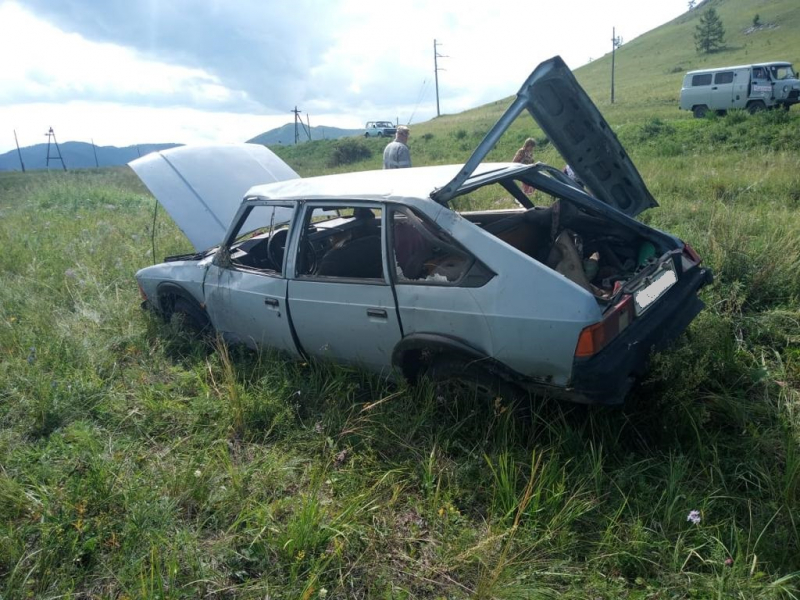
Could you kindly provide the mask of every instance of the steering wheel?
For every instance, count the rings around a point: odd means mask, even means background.
[[[267,247],[267,255],[269,259],[275,267],[278,272],[282,272],[283,261],[288,233],[289,229],[282,229],[273,233],[269,240]]]

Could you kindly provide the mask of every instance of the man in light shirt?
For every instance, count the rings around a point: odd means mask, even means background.
[[[383,163],[383,169],[389,169],[404,168],[411,167],[410,151],[407,145],[409,134],[409,128],[401,125],[397,127],[395,140],[389,143],[384,150]]]

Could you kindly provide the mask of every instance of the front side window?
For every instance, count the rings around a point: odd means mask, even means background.
[[[354,204],[350,205],[307,207],[303,231],[298,248],[298,256],[294,265],[297,278],[323,279],[368,280],[374,282],[384,282],[382,243],[382,209],[375,207]]]
[[[239,226],[233,233],[224,251],[230,258],[231,266],[262,271],[268,274],[281,274],[283,270],[285,248],[294,211],[294,206],[289,204],[285,205],[273,204],[266,205],[258,204],[250,207],[245,211],[239,221]]]
[[[757,67],[753,69],[753,79],[769,79],[766,68],[762,67]]]
[[[462,249],[458,245],[451,237],[434,225],[424,220],[406,208],[392,209],[391,217],[393,261],[397,283],[456,284],[462,280],[475,262],[474,258]]]
[[[727,84],[733,82],[733,72],[732,71],[728,72],[724,72],[716,73],[714,79],[714,84]]]
[[[694,75],[692,79],[692,85],[693,87],[710,85],[712,81],[712,76],[709,72],[709,74],[704,74]]]
[[[778,81],[786,79],[793,79],[795,76],[793,69],[790,65],[782,65],[778,66],[771,66],[770,71],[773,79]]]

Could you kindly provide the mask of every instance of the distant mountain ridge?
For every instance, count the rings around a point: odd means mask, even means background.
[[[288,123],[280,127],[263,133],[247,141],[251,143],[266,145],[293,145],[295,142],[295,127],[294,123]],[[337,139],[343,137],[357,136],[364,134],[364,128],[354,129],[347,129],[323,126],[314,126],[310,128],[311,130],[311,137],[312,141],[327,139]],[[298,126],[299,143],[308,141],[308,126]]]
[[[67,169],[89,168],[125,165],[132,160],[151,152],[171,148],[182,145],[177,143],[143,144],[125,147],[105,146],[96,146],[97,161],[95,161],[95,153],[91,143],[69,141],[59,144],[62,156]],[[47,169],[47,143],[20,148],[25,169]],[[21,167],[17,150],[15,149],[0,155],[0,171],[21,171]],[[51,144],[49,169],[61,169],[61,161],[51,159],[57,155],[55,147]]]
[[[92,144],[84,142],[69,141],[59,144],[62,156],[67,169],[89,168],[124,165],[133,160],[150,152],[168,149],[182,145],[175,143],[150,143],[123,147],[109,146],[96,146],[97,162]],[[295,131],[293,122],[260,134],[247,141],[249,143],[268,145],[293,145],[295,141]],[[47,169],[47,143],[20,148],[25,169]],[[310,127],[312,140],[335,139],[363,134],[365,129],[347,129],[323,126]],[[21,171],[20,161],[16,148],[0,155],[0,171]],[[49,169],[61,169],[61,161],[51,159],[57,155],[55,147],[51,145]],[[308,141],[307,126],[299,129],[300,142]]]

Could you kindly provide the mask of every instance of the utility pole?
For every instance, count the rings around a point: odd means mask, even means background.
[[[66,172],[67,170],[65,163],[58,144],[56,138],[54,131],[52,127],[50,127],[48,132],[45,134],[48,138],[48,142],[46,162],[46,167],[49,168],[49,163],[51,159],[55,161],[57,160],[61,162],[63,170]],[[57,155],[51,155],[51,140],[55,147]]]
[[[91,140],[94,156],[96,164],[96,167],[99,168],[99,164],[96,149],[96,147],[94,143],[93,138],[90,138]]]
[[[14,132],[15,142],[23,174],[25,172],[25,168],[21,153],[18,142],[16,131],[14,129]]]
[[[440,116],[439,90],[438,79],[438,72],[446,69],[439,69],[437,58],[447,58],[448,56],[443,55],[439,54],[437,50],[437,46],[442,45],[434,39],[433,50],[434,48],[434,63],[435,81],[436,95],[437,113],[437,117]]]
[[[612,58],[611,81],[611,102],[613,105],[615,98],[614,92],[615,90],[614,86],[615,64],[615,49],[622,45],[622,38],[616,36],[615,31],[615,27],[612,27]]]
[[[299,133],[298,124],[302,125],[302,119],[300,115],[300,111],[295,105],[294,111],[290,111],[294,113],[294,135],[295,141],[293,142],[297,145],[299,141]]]
[[[307,123],[308,127],[307,132],[309,142],[310,141],[312,141],[312,136],[310,122],[310,116],[307,112]]]

